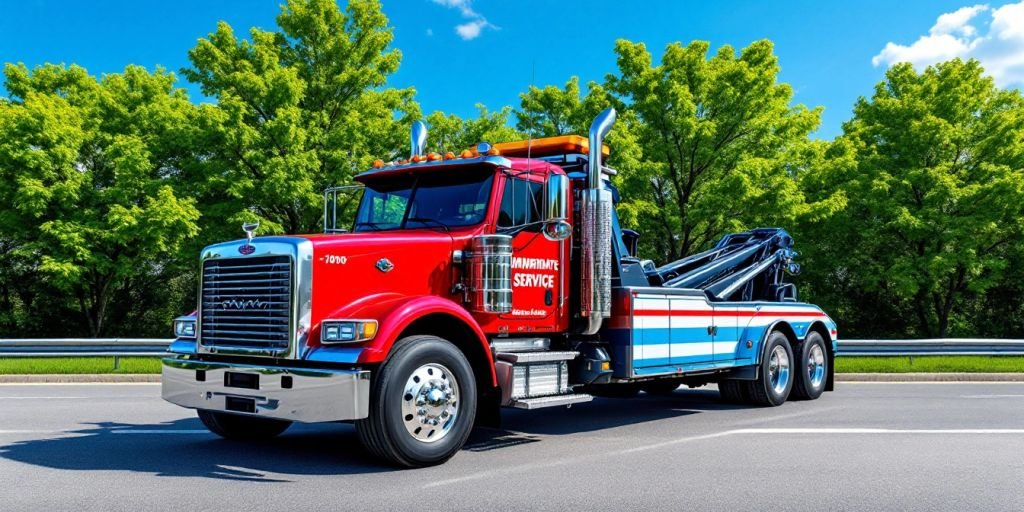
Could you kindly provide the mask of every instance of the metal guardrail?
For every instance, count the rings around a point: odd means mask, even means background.
[[[0,339],[0,358],[33,357],[133,357],[163,356],[172,339],[125,338],[99,339],[82,338],[61,339]],[[844,339],[838,341],[838,356],[917,356],[940,355],[976,355],[980,356],[1007,355],[1024,356],[1024,340],[990,339],[948,339],[891,340],[866,340]]]
[[[0,339],[0,358],[29,357],[86,357],[101,356],[105,357],[160,356],[164,355],[168,346],[172,340],[168,339],[126,338],[66,338],[64,339]]]
[[[984,356],[1005,355],[1010,356],[1015,355],[1019,356],[1024,355],[1024,340],[998,339],[966,339],[947,338],[943,339],[895,340],[839,340],[837,356],[926,356],[933,355],[962,356],[969,355]]]

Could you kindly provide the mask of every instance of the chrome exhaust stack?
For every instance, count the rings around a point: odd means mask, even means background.
[[[421,121],[418,120],[413,122],[411,129],[411,153],[410,158],[424,155],[427,139],[427,129],[425,124]]]
[[[581,302],[580,315],[586,322],[583,334],[591,335],[599,332],[604,318],[609,318],[611,313],[612,235],[611,219],[613,204],[611,192],[602,187],[602,142],[617,118],[615,108],[608,108],[595,118],[589,132],[589,143],[587,189],[583,191],[581,201]]]

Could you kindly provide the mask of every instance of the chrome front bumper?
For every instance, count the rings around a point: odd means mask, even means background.
[[[162,397],[170,403],[189,408],[209,410],[303,422],[321,422],[362,419],[368,416],[370,384],[370,372],[363,370],[341,370],[251,366],[168,357],[162,360]]]

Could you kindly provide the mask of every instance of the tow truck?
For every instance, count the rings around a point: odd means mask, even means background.
[[[621,228],[615,208],[619,198],[603,141],[616,119],[614,108],[597,116],[587,137],[563,136],[477,146],[459,153],[426,153],[426,125],[413,123],[409,159],[382,163],[356,176],[357,188],[335,186],[324,193],[324,234],[255,237],[256,224],[245,225],[246,238],[212,245],[202,251],[197,311],[174,320],[175,339],[162,363],[162,398],[195,411],[211,432],[232,439],[265,439],[282,433],[294,422],[353,422],[366,450],[398,466],[417,467],[443,463],[459,451],[475,425],[497,425],[502,406],[530,410],[589,402],[596,396],[630,397],[643,393],[670,393],[680,386],[716,385],[725,401],[775,407],[793,399],[813,400],[832,389],[837,324],[817,306],[797,301],[797,289],[785,276],[799,272],[793,238],[781,227],[728,234],[708,250],[660,265],[638,257],[638,232]],[[345,204],[357,204],[353,223],[338,222]]]

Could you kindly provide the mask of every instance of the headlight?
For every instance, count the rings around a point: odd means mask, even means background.
[[[174,329],[174,336],[181,338],[195,338],[196,334],[196,321],[194,317],[179,317],[173,321]]]
[[[358,342],[371,340],[376,334],[378,325],[376,320],[327,320],[321,323],[321,341],[324,343],[335,343]]]

